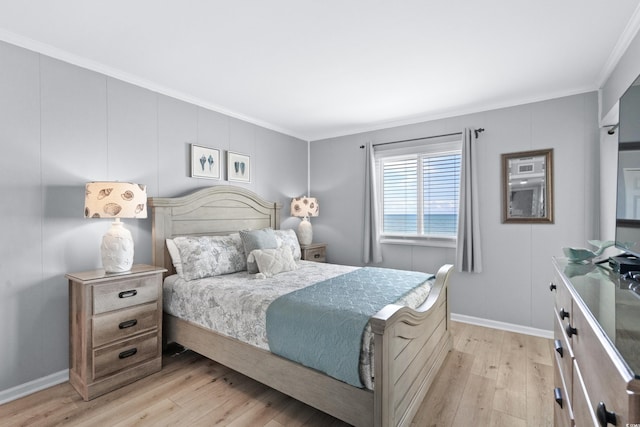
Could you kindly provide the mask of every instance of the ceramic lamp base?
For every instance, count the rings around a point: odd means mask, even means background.
[[[303,218],[301,222],[298,227],[297,234],[300,245],[310,245],[312,242],[313,235],[311,223],[307,218]]]
[[[134,245],[131,233],[123,227],[123,223],[117,219],[113,222],[111,227],[103,237],[101,247],[101,252],[103,267],[106,273],[116,273],[130,271],[133,264]]]

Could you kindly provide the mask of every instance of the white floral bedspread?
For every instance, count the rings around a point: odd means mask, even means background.
[[[298,261],[298,269],[278,274],[266,279],[257,279],[246,271],[203,279],[185,281],[176,275],[166,278],[164,284],[164,312],[191,322],[263,349],[269,350],[266,331],[266,310],[271,302],[282,295],[313,284],[357,269],[358,267],[303,261]],[[367,389],[373,389],[373,336],[368,325],[365,331],[360,359],[360,376]],[[398,304],[416,308],[425,300],[431,290],[432,279],[397,301]]]

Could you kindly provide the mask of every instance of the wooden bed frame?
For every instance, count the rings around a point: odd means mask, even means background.
[[[395,305],[386,306],[371,319],[375,342],[375,391],[360,389],[339,381],[319,372],[255,347],[167,314],[164,315],[164,339],[166,343],[175,342],[346,422],[356,426],[385,426],[409,425],[422,402],[435,376],[452,346],[452,340],[449,330],[450,315],[447,297],[447,281],[452,265],[444,265],[437,271],[435,282],[428,298],[422,306],[415,310]],[[280,223],[280,205],[263,199],[251,191],[231,186],[215,186],[196,191],[186,196],[173,198],[149,198],[149,205],[152,209],[153,239],[153,265],[166,268],[171,275],[175,271],[166,247],[165,239],[183,235],[214,235],[227,234],[241,230],[269,227],[278,230]]]

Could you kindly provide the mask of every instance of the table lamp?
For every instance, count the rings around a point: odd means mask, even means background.
[[[299,242],[302,245],[310,245],[312,242],[312,227],[308,217],[314,217],[319,215],[319,205],[316,198],[308,197],[293,198],[291,202],[291,216],[299,217],[303,218],[298,227],[297,233]]]
[[[129,271],[133,265],[134,245],[131,233],[124,226],[120,218],[147,218],[147,203],[146,186],[127,182],[90,182],[86,185],[85,200],[85,218],[116,218],[110,228],[103,237],[101,247],[101,254],[104,271],[108,273],[117,273]]]

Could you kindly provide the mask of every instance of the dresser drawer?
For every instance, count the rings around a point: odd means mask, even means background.
[[[158,300],[159,294],[158,279],[156,275],[151,277],[140,277],[121,281],[111,284],[107,284],[94,287],[93,298],[93,313],[98,314]]]
[[[626,391],[630,378],[624,378],[605,348],[581,311],[575,309],[572,323],[578,333],[572,337],[573,350],[576,356],[574,370],[574,395],[578,393],[578,380],[584,383],[585,390],[589,391],[587,395],[592,413],[595,412],[600,402],[604,402],[608,411],[617,413],[617,426],[639,421],[631,421],[626,419],[629,409],[629,397]],[[580,372],[575,372],[577,366]]]
[[[572,304],[572,298],[566,285],[563,280],[562,280],[556,276],[554,279],[554,283],[556,286],[554,302],[555,309],[557,313],[561,315],[563,324],[567,324],[571,320]]]
[[[94,350],[94,373],[93,378],[98,379],[141,362],[152,359],[158,355],[158,337],[156,332],[145,335],[118,343],[98,350]]]
[[[554,315],[554,348],[556,348],[555,355],[559,370],[565,380],[565,385],[566,395],[568,399],[572,399],[573,389],[572,377],[573,361],[574,355],[571,346],[568,341],[566,334],[557,313]]]
[[[571,399],[567,396],[566,389],[566,378],[560,373],[558,360],[559,356],[556,354],[556,360],[554,376],[554,390],[555,398],[560,398],[560,402],[556,401],[554,404],[554,413],[555,427],[570,427],[574,424],[572,422],[573,414],[571,406]],[[570,377],[568,382],[572,382]]]
[[[133,307],[96,316],[93,319],[93,346],[98,347],[110,342],[126,338],[147,330],[152,330],[158,326],[158,307],[156,302],[152,303]]]
[[[594,412],[592,406],[589,402],[590,399],[587,393],[580,369],[575,365],[573,372],[574,389],[573,404],[573,408],[575,423],[576,426],[597,426],[599,425]]]

